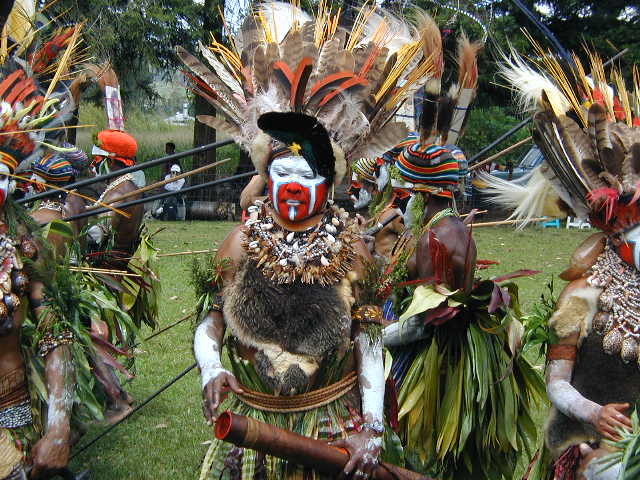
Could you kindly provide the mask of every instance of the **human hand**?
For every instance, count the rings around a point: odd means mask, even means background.
[[[31,479],[43,479],[50,478],[61,473],[68,465],[70,450],[69,432],[49,432],[37,442],[32,449],[33,466],[31,472]]]
[[[627,410],[630,405],[627,403],[611,403],[600,407],[597,413],[594,426],[598,432],[608,439],[616,441],[620,439],[618,432],[619,429],[625,429],[632,430],[632,425],[630,419],[623,412]]]
[[[237,394],[243,393],[239,383],[232,373],[224,369],[218,369],[218,371],[212,375],[212,377],[205,386],[203,390],[203,403],[204,416],[210,426],[217,418],[218,414],[217,409],[228,392],[232,391]]]
[[[338,477],[338,479],[352,478],[355,479],[367,479],[371,476],[375,467],[378,463],[378,459],[382,446],[382,435],[371,431],[363,431],[349,436],[349,437],[330,443],[330,445],[348,450],[351,457]]]

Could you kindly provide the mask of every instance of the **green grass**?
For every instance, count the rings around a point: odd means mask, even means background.
[[[200,464],[213,432],[205,423],[202,414],[198,371],[193,371],[71,463],[71,468],[77,472],[90,468],[92,480],[130,479],[134,480],[179,479],[197,479]],[[508,227],[476,228],[474,235],[478,244],[479,259],[501,260],[501,264],[481,273],[485,276],[501,274],[524,268],[543,270],[537,277],[518,279],[525,308],[530,307],[543,290],[544,284],[566,267],[572,250],[591,233],[586,231],[529,228],[519,233]],[[147,397],[193,362],[192,345],[192,323],[185,322],[142,345],[142,352],[136,360],[137,378],[127,387],[139,402]],[[226,222],[150,222],[150,232],[166,227],[155,236],[156,244],[163,252],[170,252],[212,248],[218,245],[234,224]],[[168,325],[192,309],[194,302],[193,292],[188,284],[190,256],[161,258],[160,272],[163,288],[159,325]],[[80,440],[81,445],[89,441],[105,427],[95,426]],[[556,290],[559,294],[562,282],[558,281]]]

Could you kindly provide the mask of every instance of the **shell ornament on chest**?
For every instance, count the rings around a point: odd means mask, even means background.
[[[19,251],[16,247],[17,243],[8,236],[4,234],[0,234],[0,291],[2,294],[2,300],[0,303],[0,323],[5,323],[19,307],[21,303],[20,298],[26,294],[29,288],[30,279],[23,269],[23,264],[19,254],[21,254],[30,259],[35,260],[37,253],[37,249],[34,243],[28,239],[24,239],[20,242]]]
[[[245,239],[243,246],[249,258],[253,259],[265,277],[278,284],[289,284],[298,279],[304,283],[318,283],[324,286],[331,285],[339,281],[352,269],[355,256],[353,244],[359,237],[356,223],[346,211],[334,205],[327,209],[320,222],[309,230],[298,232],[286,230],[275,222],[267,206],[260,201],[248,209],[253,216],[245,224]]]
[[[592,268],[592,272],[587,281],[592,287],[604,289],[599,298],[599,308],[593,320],[593,328],[603,337],[602,344],[604,351],[610,355],[619,354],[625,363],[636,361],[640,368],[640,272],[633,266],[623,261],[611,246],[607,245],[604,252],[600,256]]]

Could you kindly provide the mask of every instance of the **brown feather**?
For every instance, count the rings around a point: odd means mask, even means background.
[[[264,47],[261,45],[255,49],[253,59],[253,78],[252,80],[254,88],[254,95],[261,91],[266,91],[268,88],[270,69],[270,67],[267,61]]]
[[[317,62],[317,67],[314,72],[310,83],[314,83],[318,80],[338,71],[335,67],[335,59],[340,49],[340,40],[337,36],[330,40],[326,41],[322,47]]]
[[[304,55],[304,47],[302,39],[302,32],[298,29],[290,30],[283,41],[281,47],[281,58],[288,64],[292,71],[295,71]]]
[[[239,126],[234,124],[222,117],[218,117],[207,115],[199,115],[195,118],[200,122],[214,129],[225,133],[230,136],[235,137],[240,135],[240,130]]]
[[[390,122],[375,133],[364,138],[360,147],[352,154],[353,158],[368,157],[376,157],[381,155],[392,148],[406,138],[409,133],[407,126],[401,122]]]
[[[479,51],[483,48],[483,44],[479,42],[470,42],[466,35],[463,33],[458,41],[458,67],[459,71],[458,80],[458,85],[462,88],[476,88],[477,86],[478,75],[477,58]]]

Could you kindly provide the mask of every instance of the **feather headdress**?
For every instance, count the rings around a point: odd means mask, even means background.
[[[589,53],[591,74],[587,76],[579,58],[574,55],[574,65],[563,65],[557,58],[534,43],[538,60],[530,65],[514,51],[504,58],[502,74],[511,84],[520,106],[526,109],[535,108],[533,123],[533,138],[544,155],[545,160],[538,173],[532,176],[526,203],[519,205],[513,216],[517,218],[528,219],[544,213],[542,208],[549,205],[550,195],[554,192],[556,202],[567,214],[589,219],[600,229],[610,232],[618,231],[640,221],[640,215],[630,215],[630,206],[635,205],[640,197],[640,129],[637,125],[640,112],[635,98],[626,87],[619,72],[614,71],[611,76],[615,89],[608,84],[603,63],[597,55]],[[486,176],[492,192],[497,195],[497,202],[509,207],[513,200],[513,189]],[[637,73],[632,91],[636,92],[640,89]],[[536,194],[545,195],[544,202],[537,198]]]
[[[178,55],[188,68],[185,74],[190,80],[191,88],[215,107],[221,116],[199,116],[198,120],[233,137],[238,144],[251,152],[253,163],[264,176],[269,157],[271,139],[258,127],[258,120],[263,114],[271,112],[294,112],[313,117],[326,129],[334,151],[337,184],[346,171],[346,161],[364,156],[380,155],[407,135],[404,124],[391,121],[398,106],[435,71],[433,59],[423,53],[424,34],[419,29],[385,13],[379,14],[372,7],[365,4],[357,16],[353,27],[348,33],[338,28],[338,16],[330,13],[322,1],[315,17],[311,17],[292,4],[281,2],[269,2],[261,5],[244,20],[239,36],[230,42],[238,49],[228,48],[214,39],[209,47],[199,46],[205,62],[181,48],[177,48]]]
[[[0,155],[2,162],[14,170],[21,161],[28,161],[41,145],[59,149],[47,143],[47,138],[64,127],[64,121],[70,117],[75,107],[75,103],[69,85],[75,74],[73,67],[80,54],[82,24],[55,30],[46,35],[43,28],[36,32],[26,28],[26,23],[34,21],[26,15],[30,12],[24,7],[30,2],[18,2],[10,19],[15,23],[19,20],[23,23],[20,32],[27,32],[20,38],[13,39],[12,49],[5,52],[0,60]],[[6,27],[5,31],[14,31]]]

